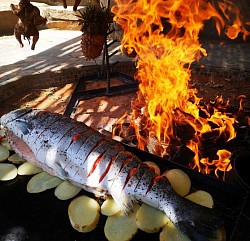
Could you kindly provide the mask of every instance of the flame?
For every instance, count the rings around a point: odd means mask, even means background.
[[[136,100],[132,101],[133,110],[131,124],[135,129],[139,148],[143,150],[150,148],[154,154],[163,156],[168,152],[171,141],[181,138],[176,137],[176,128],[187,128],[191,132],[185,140],[187,146],[195,152],[193,167],[200,171],[207,172],[206,167],[204,171],[200,162],[201,157],[199,151],[204,133],[214,132],[218,133],[218,139],[222,136],[228,141],[237,136],[233,126],[235,121],[233,117],[229,117],[221,110],[224,108],[215,108],[223,102],[222,98],[218,98],[212,112],[201,105],[195,89],[189,89],[189,83],[191,72],[190,67],[192,63],[207,55],[206,51],[199,42],[199,34],[203,27],[205,21],[213,18],[219,35],[224,28],[228,37],[235,39],[240,32],[246,38],[248,34],[242,22],[236,5],[226,0],[219,3],[217,7],[206,0],[115,0],[116,4],[111,8],[115,16],[114,20],[123,28],[124,33],[122,43],[126,48],[134,51],[138,54],[136,79],[140,82]],[[201,109],[206,114],[205,118],[200,116]],[[220,166],[217,162],[213,164],[220,170]]]
[[[231,152],[230,152],[226,150],[219,150],[218,149],[217,154],[219,158],[220,159],[214,160],[210,163],[208,159],[209,158],[202,158],[200,161],[201,163],[205,165],[205,173],[208,174],[210,173],[211,169],[210,167],[214,167],[215,169],[215,174],[219,179],[218,171],[223,171],[221,172],[229,171],[232,169],[232,165],[230,163]]]

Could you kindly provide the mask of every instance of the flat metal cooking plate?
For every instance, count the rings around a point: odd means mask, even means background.
[[[26,191],[26,186],[31,177],[18,176],[15,180],[4,182],[0,182],[0,241],[24,241],[28,240],[33,241],[79,241],[77,240],[99,241],[106,240],[104,233],[105,216],[101,215],[99,223],[96,229],[89,233],[80,233],[74,230],[71,225],[67,213],[70,200],[64,201],[58,200],[54,195],[54,189],[37,194],[31,194]],[[228,240],[232,240],[233,233],[244,203],[245,192],[242,190],[222,182],[201,174],[172,162],[165,160],[134,148],[125,147],[144,160],[154,161],[164,169],[171,168],[180,168],[185,170],[191,178],[193,190],[201,189],[209,191],[214,198],[216,209],[221,210],[228,215],[226,226]],[[151,234],[139,231],[133,240],[159,240],[159,233]],[[79,195],[86,194],[83,190]]]

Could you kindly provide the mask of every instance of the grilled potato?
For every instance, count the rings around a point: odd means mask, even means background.
[[[209,208],[213,208],[214,204],[213,198],[212,197],[208,192],[200,190],[197,191],[186,196],[186,198],[198,204]]]
[[[14,179],[17,175],[17,169],[15,165],[14,164],[6,163],[0,163],[0,181],[6,181]]]
[[[19,166],[18,169],[18,175],[33,175],[39,173],[44,171],[40,168],[36,166],[31,163],[27,162],[25,162]]]
[[[216,230],[216,238],[208,240],[211,241],[226,241],[226,233],[225,228],[222,227],[222,228]]]
[[[0,144],[0,162],[6,161],[8,158],[10,154],[8,149],[4,146]]]
[[[116,205],[115,201],[111,198],[107,199],[106,199],[101,206],[101,212],[102,214],[107,216],[111,216],[119,212],[120,210],[118,206]]]
[[[72,200],[68,208],[68,214],[70,222],[73,228],[80,232],[86,233],[91,231],[94,230],[98,223],[100,215],[100,207],[97,201],[94,199],[84,195],[82,195]]]
[[[134,212],[127,215],[124,214],[120,211],[114,215],[107,218],[104,228],[104,232],[106,237],[109,241],[128,241],[132,239],[137,232],[138,228],[136,224],[136,213],[139,209],[139,205],[138,204],[134,204]]]
[[[9,161],[14,164],[18,164],[19,165],[25,163],[23,162],[27,162],[25,160],[21,158],[18,154],[14,153],[16,154],[13,154],[10,156],[8,158]]]
[[[12,147],[11,146],[6,138],[3,138],[2,142],[1,140],[1,145],[7,148],[8,150],[13,151]]]
[[[2,137],[3,139],[6,135],[6,133],[4,129],[1,129],[1,125],[0,128],[0,137],[1,135],[0,140],[1,143]]]
[[[162,174],[168,178],[168,179],[172,187],[175,191],[177,193],[181,196],[186,196],[190,191],[191,185],[191,181],[189,177],[185,172],[180,169],[170,169],[172,170],[168,170]]]
[[[157,232],[166,225],[169,220],[165,213],[159,210],[144,203],[143,203],[139,209],[136,215],[136,223],[139,229],[140,229],[148,233],[153,233]]]
[[[190,239],[178,230],[174,224],[173,224],[170,220],[165,227],[162,230],[160,234],[159,239],[161,241],[190,241]]]
[[[152,168],[157,175],[160,175],[161,172],[159,166],[155,163],[150,161],[146,161],[143,163],[147,164],[150,168]]]
[[[81,188],[74,185],[67,181],[63,181],[62,183],[57,186],[54,192],[55,195],[58,199],[63,200],[67,200],[72,198],[76,196],[81,190]]]
[[[27,185],[27,191],[30,193],[37,193],[42,192],[48,189],[54,188],[60,184],[63,180],[57,177],[55,177],[51,175],[46,172],[42,172],[32,177],[29,181]]]

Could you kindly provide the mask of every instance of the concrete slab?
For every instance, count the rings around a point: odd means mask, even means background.
[[[102,55],[95,60],[90,61],[85,58],[82,53],[80,44],[81,40],[81,31],[47,29],[40,31],[40,38],[34,51],[31,50],[28,41],[24,41],[24,48],[20,48],[19,45],[14,36],[6,36],[0,37],[0,50],[4,52],[4,53],[0,59],[0,100],[7,98],[13,94],[18,90],[33,88],[58,84],[68,83],[76,81],[82,76],[93,73],[97,73],[102,63]],[[110,58],[110,63],[121,62],[115,68],[129,68],[134,65],[133,61],[119,52]],[[120,43],[118,42],[110,47],[111,52],[119,49]]]

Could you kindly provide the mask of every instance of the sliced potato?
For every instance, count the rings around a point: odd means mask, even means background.
[[[160,234],[159,239],[161,241],[190,241],[190,239],[176,228],[176,227],[173,223],[169,221],[165,227],[162,230]]]
[[[68,208],[68,214],[70,222],[73,228],[80,232],[84,232],[85,233],[94,230],[98,223],[100,215],[100,207],[97,201],[94,199],[84,195],[82,195],[72,200]]]
[[[139,229],[140,229],[148,233],[153,233],[157,232],[166,225],[169,220],[165,213],[159,210],[144,203],[143,203],[139,209],[136,215],[136,223]]]
[[[109,241],[128,241],[132,239],[137,232],[138,228],[136,224],[136,214],[139,208],[139,204],[134,204],[134,212],[127,215],[124,214],[120,211],[114,215],[107,218],[104,228],[104,232],[106,237]]]
[[[214,202],[212,197],[208,192],[200,190],[197,191],[186,196],[186,198],[198,204],[209,208],[213,208],[214,206]]]
[[[67,200],[72,198],[76,196],[81,190],[81,188],[74,185],[67,181],[63,181],[62,183],[57,186],[54,192],[55,195],[58,199],[63,200]]]
[[[14,164],[19,164],[17,165],[22,164],[27,161],[22,158],[16,153],[15,153],[13,154],[12,155],[8,157],[8,160]]]
[[[15,165],[14,164],[6,163],[0,163],[0,180],[2,181],[6,181],[14,179],[17,175],[17,169]]]
[[[46,172],[42,172],[32,177],[29,181],[27,185],[27,191],[30,193],[37,193],[42,192],[48,189],[54,188],[64,181],[57,177],[55,177],[51,175]]]
[[[5,130],[4,129],[0,129],[0,135],[2,138],[6,136]],[[1,138],[0,137],[0,139],[1,139]]]
[[[159,166],[155,163],[150,161],[146,161],[143,163],[147,164],[150,168],[152,168],[157,175],[160,175],[161,172]]]
[[[36,166],[31,163],[27,162],[25,162],[19,166],[18,169],[18,175],[33,175],[39,173],[44,171],[40,168]]]
[[[111,216],[119,212],[120,210],[119,208],[113,199],[109,198],[110,199],[106,199],[101,206],[101,212],[102,214],[107,216]]]
[[[13,149],[10,144],[6,138],[5,138],[1,141],[1,145],[7,148],[8,150],[12,151]]]
[[[217,229],[216,232],[216,237],[217,238],[209,239],[209,241],[226,241],[226,233],[225,228],[219,228],[221,229]]]
[[[172,187],[175,191],[177,193],[181,196],[186,196],[190,191],[191,185],[191,181],[189,177],[185,172],[180,169],[170,169],[172,170],[168,170],[162,174],[168,178],[168,179]]]
[[[9,150],[4,146],[0,144],[0,162],[6,161],[8,158],[10,154]]]

